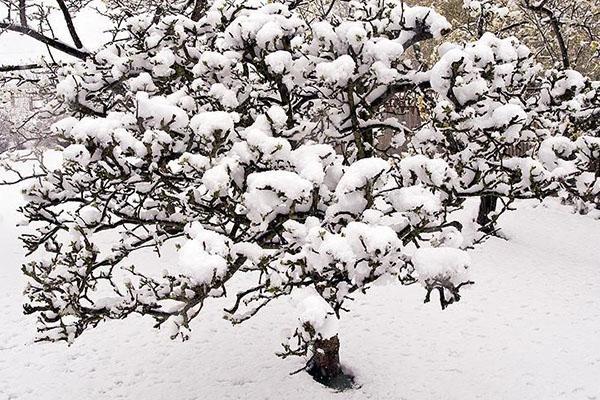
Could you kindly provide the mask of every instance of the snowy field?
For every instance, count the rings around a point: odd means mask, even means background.
[[[12,212],[19,200],[15,189],[0,188],[2,202],[0,238],[3,258],[0,276],[0,399],[170,399],[397,399],[418,400],[439,399],[533,400],[567,399],[600,400],[600,223],[588,217],[570,215],[568,210],[560,207],[543,208],[525,204],[501,221],[509,241],[493,238],[473,252],[475,286],[464,290],[463,301],[442,312],[436,304],[423,304],[423,288],[380,285],[358,299],[341,323],[342,361],[356,376],[359,388],[338,394],[318,384],[305,374],[288,375],[303,365],[300,359],[281,360],[275,356],[284,328],[294,325],[288,302],[282,301],[241,326],[233,327],[220,318],[221,302],[213,302],[193,325],[193,338],[186,343],[174,342],[152,328],[150,319],[135,318],[107,323],[86,334],[71,347],[61,344],[33,344],[34,320],[21,314],[23,279],[18,268],[23,256],[15,231],[16,214]]]

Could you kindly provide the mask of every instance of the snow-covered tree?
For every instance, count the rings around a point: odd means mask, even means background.
[[[547,71],[538,71],[543,75],[559,75],[573,68],[593,79],[598,77],[597,65],[598,49],[598,7],[593,2],[565,1],[525,1],[485,0],[479,1],[458,0],[446,2],[434,2],[453,23],[454,27],[448,38],[453,41],[462,42],[477,41],[485,34],[489,36],[491,31],[499,39],[513,40],[515,36],[519,38],[519,43],[528,46],[529,57],[535,58],[531,65],[538,63],[545,68],[551,68]],[[504,207],[498,207],[499,196],[492,194],[484,194],[481,198],[479,214],[477,220],[486,232],[494,232],[494,220],[509,206],[510,202],[502,201]],[[534,157],[540,142],[547,134],[535,128],[538,137],[537,144],[533,137],[516,141],[512,144],[506,144],[507,157],[514,155]],[[527,96],[529,103],[537,103],[531,100],[532,94],[540,91],[545,84],[541,82],[543,77],[516,83],[508,95],[513,98],[510,102],[515,102],[515,97],[523,98]],[[435,64],[438,60],[435,45],[419,46],[415,54],[418,61],[425,66]],[[574,112],[566,112],[560,115],[565,120],[576,120]],[[584,132],[585,129],[576,129],[578,135],[594,135],[593,131]],[[529,111],[525,110],[533,127],[537,124]],[[551,107],[554,113],[563,106],[553,103]],[[581,106],[589,109],[593,102],[586,100]],[[421,117],[429,122],[429,114],[426,112]],[[595,96],[595,90],[588,90],[588,95]],[[558,99],[564,104],[569,104],[566,99]],[[515,95],[521,89],[525,95]],[[438,99],[443,98],[445,94],[437,94]],[[590,207],[579,207],[582,212]],[[484,76],[490,86],[493,82]],[[556,129],[551,128],[552,135],[556,134]],[[527,73],[526,69],[518,73]],[[452,128],[445,127],[446,132]],[[459,129],[465,129],[464,124]]]
[[[576,71],[569,70],[565,71],[550,71],[546,73],[546,78],[541,90],[539,111],[545,128],[548,133],[538,149],[537,157],[557,183],[559,195],[566,201],[573,204],[578,212],[600,216],[600,124],[598,123],[600,115],[600,82],[586,79]]]
[[[477,41],[463,46],[446,43],[440,47],[440,60],[431,68],[430,89],[432,110],[425,125],[411,134],[409,142],[416,152],[432,157],[441,157],[458,172],[460,179],[459,197],[481,196],[482,200],[477,221],[487,233],[494,231],[494,223],[498,216],[509,208],[516,199],[531,198],[539,199],[565,191],[573,197],[588,203],[597,201],[598,191],[593,188],[598,184],[592,177],[596,172],[595,144],[598,139],[597,117],[600,113],[598,83],[589,81],[576,71],[545,70],[534,60],[529,49],[513,37],[501,39],[487,32]],[[583,153],[578,157],[569,152],[562,155],[580,159],[568,170],[556,169],[557,163],[549,159],[553,144],[577,140]],[[502,201],[502,207],[496,211],[497,200]],[[584,190],[582,180],[586,182]]]
[[[400,157],[397,150],[403,143],[404,128],[397,120],[381,117],[386,103],[397,93],[414,90],[427,81],[427,75],[411,67],[402,54],[415,43],[443,34],[450,25],[432,10],[391,1],[349,1],[347,17],[330,16],[307,23],[296,10],[296,2],[241,1],[217,0],[199,21],[171,11],[129,17],[119,39],[79,63],[63,69],[57,93],[71,108],[73,114],[52,126],[59,143],[55,151],[45,153],[25,191],[27,204],[21,209],[33,230],[22,236],[31,257],[23,269],[29,279],[27,312],[38,314],[40,340],[72,340],[105,319],[120,319],[134,313],[152,316],[175,337],[188,338],[190,323],[209,299],[226,295],[233,279],[242,284],[225,316],[235,324],[247,320],[274,299],[297,292],[305,293],[298,316],[298,326],[285,344],[282,355],[311,355],[306,370],[325,383],[341,375],[336,321],[354,293],[366,291],[371,283],[384,276],[397,278],[402,284],[421,283],[427,290],[426,301],[435,290],[443,307],[459,299],[459,290],[467,281],[468,256],[458,248],[460,224],[449,219],[450,212],[460,207],[460,199],[453,195],[459,174],[444,161],[420,155]],[[162,274],[134,262],[133,255],[146,249],[164,253],[177,248],[177,260],[164,258]],[[396,132],[390,146],[381,146],[379,140],[389,130]]]

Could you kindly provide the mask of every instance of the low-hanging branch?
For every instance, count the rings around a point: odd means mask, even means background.
[[[22,34],[69,55],[79,59],[84,60],[89,57],[90,53],[84,50],[76,48],[63,42],[63,41],[47,36],[33,29],[26,26],[11,24],[13,23],[0,22],[0,30],[2,29]]]

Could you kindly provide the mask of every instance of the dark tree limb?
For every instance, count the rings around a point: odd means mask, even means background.
[[[0,29],[4,29],[15,32],[20,33],[67,54],[82,60],[85,60],[90,54],[89,52],[75,48],[57,39],[52,38],[45,35],[28,27],[2,22],[0,22]]]
[[[72,17],[64,1],[65,0],[56,0],[60,8],[71,37],[75,46],[79,49],[83,48],[83,45],[73,23]]]
[[[494,225],[493,227],[494,220],[490,218],[490,214],[496,211],[498,197],[493,195],[485,195],[481,197],[480,204],[477,219],[477,223],[481,226],[480,230],[485,233],[490,233],[494,231]]]
[[[24,65],[0,65],[0,72],[7,72],[20,71],[36,69],[42,68],[43,66],[39,64],[26,64]]]
[[[351,388],[353,384],[353,377],[344,373],[339,356],[340,342],[337,335],[330,338],[319,338],[314,341],[312,352],[314,352],[304,368],[316,381],[326,386],[339,390],[343,390]]]
[[[205,12],[207,7],[207,0],[195,0],[191,18],[194,21],[198,21],[201,19]]]
[[[412,28],[414,35],[403,44],[404,49],[406,50],[418,43],[424,41],[429,40],[433,38],[433,34],[429,31],[429,27],[427,24],[427,19],[431,13],[428,12],[423,18],[415,22],[415,26],[416,27]],[[440,33],[444,36],[448,34],[450,30],[445,30]]]
[[[569,70],[570,66],[570,61],[567,46],[561,31],[559,18],[555,14],[552,10],[545,6],[548,0],[544,0],[537,4],[532,4],[530,0],[525,0],[525,7],[530,10],[535,12],[539,12],[547,16],[557,41],[560,50],[561,56],[561,60],[564,68]]]
[[[27,27],[28,23],[26,13],[26,0],[19,0],[19,10],[20,24],[25,27]]]

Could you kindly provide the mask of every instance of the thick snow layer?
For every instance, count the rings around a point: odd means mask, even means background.
[[[356,65],[352,58],[348,55],[342,55],[336,60],[329,62],[323,62],[317,65],[316,70],[317,76],[325,81],[325,82],[340,86],[346,85],[353,75]]]
[[[149,97],[147,93],[143,92],[138,92],[137,96],[138,106],[137,112],[139,117],[145,120],[147,124],[157,129],[161,129],[163,126],[168,125],[170,129],[176,132],[181,132],[189,123],[189,118],[184,110],[173,104],[167,98],[158,96],[154,97]]]
[[[227,133],[233,130],[235,122],[230,113],[219,111],[214,112],[204,112],[193,117],[190,122],[191,129],[198,135],[205,136],[212,136],[215,132],[220,131],[220,134]]]
[[[421,248],[416,251],[413,257],[413,263],[418,274],[419,279],[422,283],[431,280],[449,281],[456,285],[468,281],[467,270],[471,263],[470,258],[466,252],[459,249],[444,247],[436,248]]]
[[[227,262],[226,257],[229,253],[229,240],[225,237],[215,232],[206,230],[199,224],[192,224],[187,230],[190,239],[186,241],[179,251],[179,272],[191,278],[196,282],[200,284],[208,284],[215,278],[220,278],[224,276],[227,271]]]
[[[202,316],[192,324],[192,340],[182,343],[168,339],[167,334],[153,331],[151,319],[135,318],[103,324],[71,345],[31,343],[35,333],[33,318],[23,316],[21,306],[24,280],[18,268],[23,256],[14,227],[18,217],[13,211],[18,202],[15,188],[1,188],[0,239],[3,260],[0,271],[0,399],[88,400],[99,399],[310,399],[505,400],[600,399],[600,246],[600,223],[588,217],[575,215],[558,206],[533,208],[528,202],[500,221],[509,240],[492,239],[470,254],[472,259],[471,277],[477,284],[464,289],[462,301],[442,312],[436,304],[423,304],[423,289],[417,286],[401,287],[395,284],[378,284],[364,296],[358,296],[339,324],[342,362],[353,371],[360,387],[338,394],[314,382],[307,374],[288,375],[303,365],[301,359],[278,359],[275,355],[285,330],[298,324],[291,300],[277,302],[246,323],[234,327],[221,318],[222,301],[208,302]]]
[[[317,292],[314,288],[304,288],[293,295],[292,304],[295,303],[296,307],[299,312],[298,318],[300,325],[306,323],[310,324],[313,329],[324,338],[330,338],[338,334],[339,321],[335,317],[333,309],[329,305]]]

